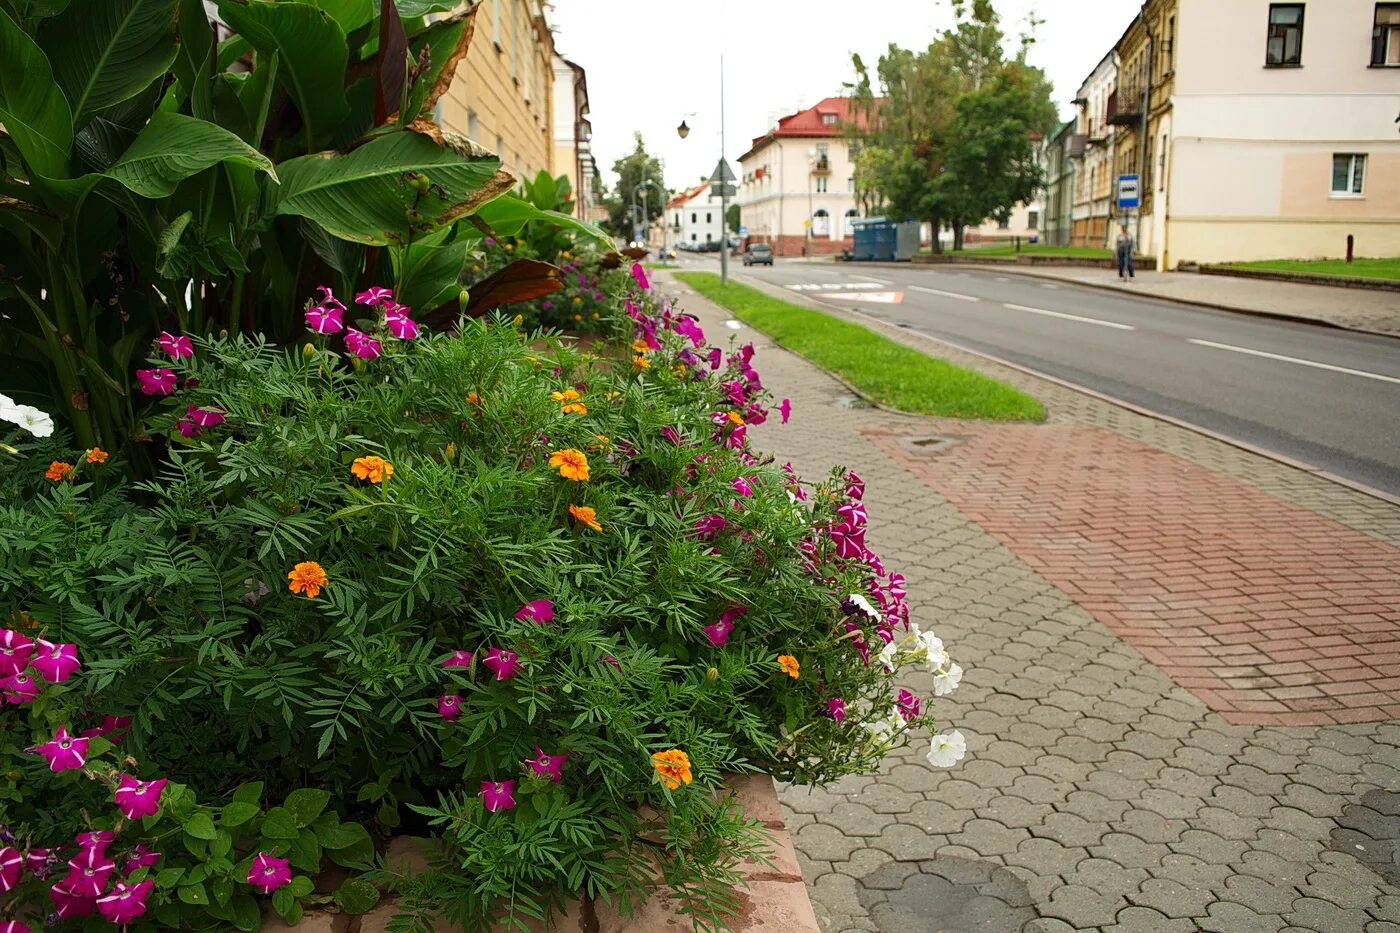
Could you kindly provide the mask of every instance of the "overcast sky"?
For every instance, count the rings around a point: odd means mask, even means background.
[[[921,48],[952,20],[950,0],[595,0],[553,0],[557,49],[587,70],[595,157],[609,185],[613,161],[631,149],[633,131],[641,130],[649,150],[663,159],[668,186],[679,189],[711,173],[719,154],[719,56],[725,54],[726,153],[732,164],[767,127],[769,114],[785,115],[841,91],[843,83],[854,79],[850,55],[856,51],[871,65],[892,40],[907,48]],[[995,0],[1005,30],[1014,40],[1032,9],[1042,21],[1030,61],[1046,70],[1054,84],[1055,102],[1067,119],[1075,90],[1122,33],[1139,8],[1138,0]],[[674,129],[691,110],[689,139],[680,141]]]

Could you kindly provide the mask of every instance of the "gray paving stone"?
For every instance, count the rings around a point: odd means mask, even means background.
[[[1101,926],[1114,921],[1118,910],[1127,905],[1122,898],[1103,895],[1085,886],[1067,884],[1052,891],[1049,902],[1038,907],[1042,916],[1060,919],[1077,929],[1082,929]]]
[[[1219,901],[1210,905],[1208,917],[1198,919],[1197,922],[1201,929],[1213,933],[1277,933],[1281,930],[1283,923],[1282,917],[1275,915],[1261,914],[1237,903],[1225,901]]]
[[[830,811],[820,817],[822,823],[835,827],[848,836],[880,836],[893,821],[891,816],[877,813],[861,803],[841,802],[832,807]]]
[[[1236,870],[1228,864],[1212,864],[1192,855],[1171,853],[1164,856],[1160,865],[1147,870],[1153,876],[1173,879],[1190,888],[1215,891],[1223,890],[1225,882]]]
[[[1090,887],[1101,894],[1114,897],[1122,897],[1137,889],[1150,876],[1146,870],[1139,868],[1126,868],[1111,860],[1100,858],[1088,858],[1081,861],[1063,875],[1065,883]]]
[[[1000,899],[964,889],[938,876],[920,873],[908,879],[900,889],[891,892],[885,900],[871,907],[871,916],[882,933],[927,933],[931,930],[956,930],[971,933],[1003,933],[1008,930],[1016,930],[1035,917],[1035,911],[1029,907],[1013,907]]]
[[[1365,926],[1373,919],[1363,911],[1344,909],[1328,901],[1316,898],[1303,897],[1296,900],[1284,918],[1291,924],[1327,933],[1365,933]]]
[[[812,858],[829,861],[843,861],[849,859],[852,851],[865,845],[865,841],[849,837],[836,827],[820,823],[815,823],[804,827],[792,836],[794,846],[798,851]]]
[[[1123,833],[1113,832],[1105,835],[1098,846],[1089,847],[1090,854],[1096,857],[1109,859],[1125,867],[1148,869],[1158,866],[1165,853],[1160,845],[1153,845],[1134,836]],[[1171,845],[1184,845],[1184,843],[1175,843]]]
[[[933,858],[948,841],[948,836],[927,833],[916,826],[896,824],[888,827],[882,835],[868,841],[871,846],[887,852],[897,860],[903,861]]]
[[[1306,896],[1330,901],[1340,907],[1355,910],[1374,910],[1377,906],[1377,901],[1380,891],[1374,882],[1351,877],[1346,877],[1330,872],[1317,871],[1310,874],[1306,883],[1298,888],[1299,892]]]
[[[1041,824],[1044,819],[1055,811],[1049,803],[1033,803],[1021,797],[1006,795],[993,798],[986,806],[977,808],[976,814],[979,818],[992,819],[1007,827],[1026,828]]]
[[[1298,895],[1297,887],[1286,882],[1278,883],[1254,876],[1241,874],[1228,878],[1225,884],[1225,890],[1220,893],[1221,898],[1250,906],[1257,911],[1282,914],[1288,912]]]
[[[1029,838],[1029,832],[1023,828],[1009,828],[994,820],[974,819],[966,824],[960,838],[963,843],[983,856],[994,855],[1003,855],[1016,851],[1022,841]]]
[[[1116,916],[1116,922],[1101,928],[1102,933],[1194,933],[1198,929],[1197,925],[1189,920],[1181,919],[1173,919],[1156,910],[1141,906],[1135,906],[1121,909]]]
[[[1106,822],[1087,820],[1077,814],[1060,812],[1048,815],[1041,825],[1029,827],[1030,832],[1035,836],[1051,839],[1064,845],[1085,847],[1097,844],[1108,831]]]
[[[1211,891],[1193,888],[1169,878],[1151,878],[1142,882],[1137,893],[1126,893],[1127,900],[1135,905],[1149,907],[1168,918],[1185,918],[1204,915],[1208,904],[1216,899]]]
[[[1248,846],[1242,842],[1225,839],[1213,833],[1202,830],[1189,830],[1183,834],[1180,841],[1168,844],[1173,852],[1193,855],[1204,861],[1219,864],[1228,864],[1239,861]]]

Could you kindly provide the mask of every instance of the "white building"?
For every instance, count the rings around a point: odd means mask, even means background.
[[[721,198],[711,194],[709,183],[703,183],[674,197],[667,203],[665,217],[667,245],[679,248],[694,249],[709,243],[721,243],[723,239],[723,223]]]
[[[1118,82],[1118,64],[1116,51],[1111,49],[1079,87],[1075,101],[1079,109],[1077,134],[1081,137],[1073,205],[1071,245],[1102,248],[1113,242],[1115,206],[1114,157],[1114,134],[1107,121],[1109,98]]]
[[[855,201],[855,156],[860,145],[847,135],[852,121],[863,127],[864,117],[854,111],[848,98],[830,97],[807,109],[782,118],[762,136],[754,138],[751,148],[739,158],[741,168],[738,201],[748,241],[772,244],[776,256],[838,253],[853,244],[850,222],[861,216]]]
[[[588,220],[598,220],[607,215],[600,202],[596,162],[591,150],[592,127],[588,117],[590,110],[585,69],[556,53],[553,59],[553,174],[569,176],[573,189],[573,195],[576,206],[575,215]]]

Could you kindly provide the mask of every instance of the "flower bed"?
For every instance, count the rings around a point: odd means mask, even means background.
[[[914,729],[933,726],[925,700],[893,686],[902,665],[929,664],[947,693],[962,674],[935,637],[910,624],[903,583],[866,545],[862,480],[848,471],[808,484],[750,447],[747,427],[791,412],[767,396],[748,347],[712,347],[695,321],[660,301],[639,266],[599,315],[622,354],[591,355],[551,333],[525,331],[505,317],[462,323],[456,334],[427,334],[385,289],[364,291],[348,308],[325,289],[305,314],[309,338],[302,348],[165,334],[136,376],[141,392],[163,399],[145,428],[171,445],[157,479],[133,485],[102,450],[72,451],[63,437],[16,433],[0,490],[0,688],[7,701],[0,726],[0,905],[7,933],[43,922],[256,930],[265,898],[289,922],[318,905],[361,914],[389,888],[410,920],[445,915],[469,931],[548,915],[576,894],[635,908],[659,875],[679,910],[712,927],[734,912],[742,861],[765,852],[764,827],[715,790],[725,774],[760,771],[813,784],[872,769]],[[388,835],[408,832],[444,840],[428,873],[407,877],[375,855]],[[314,877],[329,863],[353,869],[334,891],[317,891]],[[960,735],[935,736],[935,765],[961,758]],[[41,419],[0,399],[0,417],[47,432]]]

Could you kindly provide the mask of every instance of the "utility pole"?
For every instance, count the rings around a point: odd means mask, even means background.
[[[727,218],[728,194],[729,181],[721,180],[721,229],[722,233],[721,248],[721,286],[728,286],[728,256],[729,252]],[[720,165],[724,166],[725,152],[725,97],[724,74],[724,58],[722,53],[720,59],[720,118],[721,150]]]
[[[1154,36],[1147,15],[1147,6],[1145,2],[1140,13],[1146,38],[1146,50],[1140,136],[1139,169],[1139,205],[1136,211],[1136,234],[1134,246],[1139,251],[1143,250],[1142,231],[1143,207],[1149,192],[1147,176],[1149,140],[1148,135],[1154,53]]]

